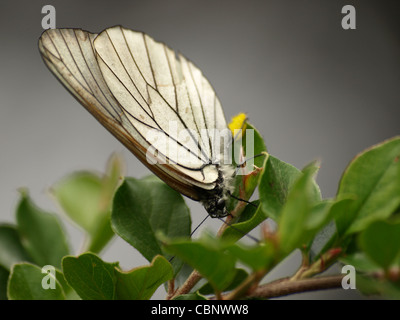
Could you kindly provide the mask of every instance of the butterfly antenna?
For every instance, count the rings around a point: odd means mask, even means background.
[[[191,238],[192,236],[203,223],[208,219],[209,215],[207,215],[197,226],[191,233],[190,236]],[[172,256],[169,260],[170,263],[174,258],[176,256]]]
[[[207,215],[197,226],[191,233],[190,236],[191,237],[197,230],[209,217],[209,215]]]
[[[244,159],[245,160],[241,163],[236,165],[236,169],[234,175],[232,176],[236,176],[240,168],[243,167],[244,164],[246,164],[246,162],[252,159],[254,159],[261,156],[265,156],[267,154],[263,153],[259,153],[261,154],[258,154],[254,156]]]
[[[248,204],[252,205],[252,206],[257,208],[258,206],[255,204],[247,200],[237,197],[234,195],[229,191],[228,190],[228,195],[233,198],[239,201],[244,202]]]
[[[257,208],[258,206],[251,202],[247,200],[243,199],[240,198],[235,196],[230,192],[228,192],[229,196],[239,201],[241,201],[251,205]]]

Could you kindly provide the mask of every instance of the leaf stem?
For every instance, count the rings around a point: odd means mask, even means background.
[[[303,262],[300,268],[292,278],[291,276],[291,281],[305,279],[309,278],[324,271],[330,267],[336,260],[337,262],[337,258],[342,252],[342,248],[332,248],[322,255],[320,258],[310,265],[308,265],[308,257],[303,255]]]
[[[242,211],[247,204],[245,202],[241,202],[239,201],[236,206],[226,218],[225,222],[223,223],[217,233],[217,237],[221,237],[224,232],[232,223],[233,220],[237,218],[238,214]]]

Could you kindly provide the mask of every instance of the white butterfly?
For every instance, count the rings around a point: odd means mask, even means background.
[[[194,200],[201,201],[211,217],[222,217],[227,215],[226,200],[232,189],[232,176],[235,169],[227,158],[232,136],[227,126],[220,102],[209,82],[195,65],[179,54],[178,58],[173,50],[143,33],[116,26],[107,29],[98,34],[93,34],[80,29],[50,29],[45,31],[39,39],[39,47],[42,57],[49,68],[62,83],[93,116],[118,139],[151,170],[171,187]]]

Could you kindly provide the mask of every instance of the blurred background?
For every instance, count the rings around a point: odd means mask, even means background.
[[[142,177],[151,173],[96,121],[60,84],[42,62],[36,45],[42,30],[42,6],[49,4],[56,8],[56,26],[80,28],[93,32],[118,24],[144,32],[184,54],[200,68],[212,84],[221,100],[227,120],[239,112],[246,112],[250,120],[264,136],[269,153],[300,168],[317,158],[323,162],[317,178],[324,198],[335,196],[341,174],[351,159],[364,149],[400,133],[400,6],[398,1],[309,0],[305,1],[276,0],[272,1],[151,0],[141,1],[21,1],[1,0],[0,8],[0,222],[14,222],[19,187],[27,187],[34,201],[46,211],[57,211],[46,190],[65,175],[83,169],[103,171],[108,158],[115,151],[122,153],[126,161],[127,176]],[[130,268],[148,263],[145,259],[121,239],[116,239],[103,251],[102,258],[107,261],[120,261],[123,268]],[[337,289],[291,296],[284,298],[357,299],[361,297],[357,292]],[[356,30],[342,30],[342,7],[349,4],[356,8]],[[83,238],[81,231],[66,221],[66,226],[73,252],[77,252]],[[274,272],[271,277],[290,275],[298,266],[299,258],[296,254],[282,264],[279,272]],[[207,213],[201,205],[187,199],[187,203],[192,211],[193,228]],[[221,222],[208,218],[206,227],[217,229]],[[157,291],[156,298],[165,298],[163,288]]]

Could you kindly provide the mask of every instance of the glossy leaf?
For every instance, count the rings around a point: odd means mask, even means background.
[[[346,230],[347,234],[353,233],[362,230],[370,223],[374,221],[384,219],[393,214],[400,204],[400,137],[396,137],[372,147],[361,153],[351,162],[345,171],[340,182],[338,192],[338,196],[345,196],[352,195],[356,197],[354,204],[344,217],[347,222],[339,221],[338,224],[343,225],[341,228]]]
[[[325,225],[331,217],[332,214],[331,209],[335,201],[328,199],[327,200],[323,200],[318,202],[314,205],[313,205],[305,223],[305,227],[309,230],[318,229]]]
[[[113,300],[115,297],[115,290],[117,278],[114,269],[117,263],[107,263],[103,261],[98,257],[91,253],[85,253],[78,257],[68,256],[64,258],[62,263],[64,276],[69,285],[74,289],[83,300]]]
[[[233,224],[228,228],[224,231],[221,237],[222,239],[232,241],[236,241],[243,237],[267,218],[266,214],[262,211],[262,207],[259,204],[259,200],[252,202],[256,207],[252,205],[247,205],[241,215],[239,221]]]
[[[233,193],[236,198],[245,200],[249,200],[253,194],[258,184],[259,180],[266,157],[268,157],[267,150],[263,138],[257,129],[246,121],[241,128],[242,130],[242,135],[237,135],[234,144],[233,152],[234,162],[235,165],[244,165],[236,169],[235,188]],[[230,211],[234,210],[240,201],[234,198],[230,198],[227,209]],[[236,215],[240,216],[241,212],[236,211]]]
[[[48,213],[38,208],[26,194],[22,193],[21,199],[17,208],[17,223],[22,245],[32,258],[35,263],[40,266],[48,265],[52,265],[57,268],[61,267],[61,263],[62,257],[69,254],[69,250],[63,228],[60,219],[55,215],[51,213]]]
[[[356,281],[357,285],[357,289],[366,296],[371,296],[374,298],[378,296],[381,296],[387,299],[400,300],[400,283],[395,283],[390,281],[386,279],[381,280],[366,276],[363,274],[357,274]]]
[[[339,199],[332,205],[331,212],[332,217],[335,222],[337,233],[339,237],[344,236],[346,232],[348,227],[351,223],[354,218],[354,212],[352,208],[354,208],[354,204],[356,197],[347,195],[346,197],[341,196],[342,199]]]
[[[0,265],[9,271],[14,263],[21,262],[32,262],[32,260],[22,245],[18,231],[15,226],[9,225],[0,225]]]
[[[251,268],[255,271],[262,270],[268,270],[274,260],[275,256],[274,257],[275,252],[272,243],[268,242],[264,243],[261,243],[255,246],[250,247],[237,244],[232,245],[227,247],[227,250],[240,261]]]
[[[379,271],[381,267],[367,256],[364,252],[355,252],[355,253],[347,255],[344,256],[339,259],[343,264],[351,265],[355,267],[357,272],[365,272],[370,273]]]
[[[142,179],[127,178],[117,191],[114,200],[112,216],[112,225],[115,232],[122,238],[134,247],[150,262],[157,255],[163,254],[161,247],[160,242],[156,237],[156,233],[161,232],[165,235],[172,238],[189,236],[191,223],[189,210],[180,194],[168,186],[163,182],[153,175]]]
[[[310,261],[314,261],[320,257],[324,253],[335,245],[340,247],[345,250],[346,244],[341,240],[346,230],[346,221],[351,220],[348,214],[349,210],[355,200],[350,197],[344,197],[341,199],[327,200],[329,211],[324,218],[329,219],[329,223],[319,230],[310,246]]]
[[[64,295],[65,293],[66,300],[81,300],[80,296],[76,293],[76,292],[68,283],[65,278],[63,273],[58,269],[56,269],[56,278],[57,280],[60,284],[63,289]]]
[[[302,172],[293,166],[282,161],[270,155],[267,161],[259,183],[259,194],[263,212],[276,221],[278,221],[283,207],[287,200],[288,195],[294,184],[301,176]],[[313,180],[310,189],[310,195],[313,201],[317,201],[321,199],[319,188]]]
[[[235,269],[235,263],[236,259],[231,255],[226,253],[224,249],[220,247],[217,239],[211,238],[204,236],[202,238],[196,241],[184,240],[165,240],[165,245],[166,250],[180,258],[195,269],[211,283],[216,290],[224,290],[233,280],[236,272]]]
[[[63,210],[75,223],[86,231],[89,237],[85,244],[85,251],[100,252],[114,235],[110,225],[112,199],[117,186],[119,183],[123,165],[117,156],[112,156],[109,161],[107,167],[106,174],[102,175],[92,172],[77,172],[67,176],[57,183],[51,189],[52,193]]]
[[[332,221],[319,230],[312,241],[309,245],[309,262],[313,262],[320,258],[321,255],[326,252],[333,247],[337,239],[337,234],[336,227],[333,221]]]
[[[294,182],[292,187],[287,196],[286,201],[282,208],[279,218],[278,225],[279,223],[278,232],[280,240],[280,247],[284,254],[287,254],[296,248],[306,244],[311,240],[312,234],[310,229],[307,225],[312,214],[313,207],[317,204],[315,194],[315,186],[313,181],[313,175],[317,169],[317,165],[313,164],[305,169],[303,174]]]
[[[376,221],[368,226],[362,233],[359,240],[362,249],[368,257],[383,268],[385,269],[389,268],[394,261],[400,256],[400,223],[392,223],[384,221]]]
[[[243,269],[236,269],[236,272],[234,277],[232,281],[227,287],[224,291],[229,291],[233,290],[239,285],[248,277],[248,273]],[[214,294],[214,290],[212,286],[209,282],[206,282],[203,286],[202,285],[198,291],[200,294],[205,295]]]
[[[7,287],[9,275],[9,271],[0,265],[0,300],[7,300]]]
[[[15,264],[12,269],[11,272],[8,285],[8,298],[12,300],[65,300],[65,295],[63,289],[60,283],[57,279],[54,279],[55,283],[55,289],[50,288],[46,289],[42,287],[42,280],[47,276],[52,276],[42,273],[42,269],[35,265],[27,263],[22,263],[20,264]]]
[[[174,273],[171,264],[162,256],[156,256],[149,266],[142,266],[134,269],[128,272],[123,272],[117,269],[116,270],[117,283],[116,296],[117,299],[126,300],[145,300],[150,299],[158,287],[167,281],[173,278]]]

